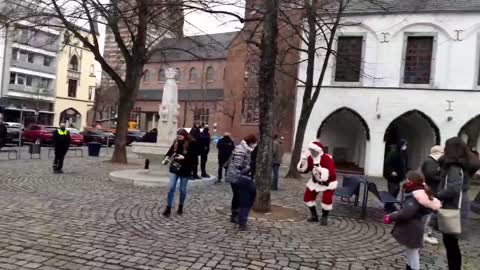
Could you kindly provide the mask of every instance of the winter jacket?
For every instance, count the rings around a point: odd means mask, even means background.
[[[384,170],[384,177],[390,182],[399,183],[406,179],[405,178],[407,170],[407,162],[406,158],[405,153],[401,153],[404,151],[395,150],[395,151],[389,153],[385,159]],[[393,171],[397,173],[397,176],[392,176]]]
[[[423,217],[431,212],[417,201],[412,193],[406,193],[402,209],[390,215],[390,220],[395,223],[394,227],[392,231],[392,235],[398,243],[412,249],[423,247],[424,225]]]
[[[153,131],[151,131],[147,132],[144,136],[143,135],[142,142],[151,143],[156,143],[157,141],[157,137],[158,133]]]
[[[195,149],[195,143],[194,141],[190,142],[187,148],[185,150],[184,146],[184,142],[182,141],[178,141],[178,145],[176,147],[177,141],[175,141],[172,145],[168,152],[167,151],[166,157],[169,158],[173,157],[175,155],[183,155],[185,159],[181,160],[174,160],[172,161],[178,162],[181,166],[180,172],[176,175],[183,177],[188,177],[192,176],[194,160],[195,157],[193,149]]]
[[[53,132],[53,144],[55,151],[62,152],[67,152],[69,148],[70,144],[70,134],[68,130],[64,130],[58,129]],[[64,133],[66,134],[64,135],[60,135]]]
[[[199,156],[201,153],[201,146],[200,142],[201,138],[201,132],[199,128],[193,127],[190,132],[190,134],[192,137],[197,143],[194,144],[192,149],[193,153],[195,156]]]
[[[428,157],[422,164],[421,169],[426,181],[426,183],[432,190],[434,194],[437,194],[439,190],[439,186],[442,181],[441,170],[440,165],[438,161],[432,157]]]
[[[223,164],[228,161],[228,160],[232,154],[234,149],[235,149],[235,144],[232,139],[228,136],[223,136],[218,142],[216,148],[217,146],[218,152],[218,157],[219,163]]]
[[[7,137],[7,133],[8,133],[6,125],[4,123],[0,123],[0,148],[4,146],[5,146]]]
[[[210,136],[208,128],[205,128],[201,133],[199,139],[197,140],[199,144],[199,153],[200,155],[204,155],[208,154],[210,150],[211,136]]]
[[[225,181],[234,184],[238,183],[238,181],[241,175],[248,175],[251,169],[250,165],[251,159],[251,152],[254,150],[250,147],[249,147],[245,141],[242,141],[235,149],[233,153],[229,166],[226,173]]]
[[[283,163],[282,162],[284,153],[283,145],[278,141],[276,139],[273,143],[273,152],[272,163],[275,164],[279,165]]]

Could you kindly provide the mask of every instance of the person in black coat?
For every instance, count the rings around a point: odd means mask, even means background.
[[[208,160],[208,156],[210,149],[211,137],[209,133],[209,128],[205,127],[202,132],[201,131],[199,142],[198,140],[200,153],[201,161],[201,177],[204,178],[210,178],[206,171],[206,164]]]
[[[235,144],[233,140],[231,138],[229,133],[225,133],[225,135],[217,142],[218,156],[218,166],[219,164],[218,172],[218,176],[217,183],[220,183],[223,177],[223,170],[231,156],[235,148]]]
[[[58,174],[59,173],[63,173],[63,167],[64,159],[68,151],[70,144],[70,134],[68,130],[66,130],[66,126],[65,123],[60,124],[60,128],[53,132],[53,143],[55,152],[55,156],[53,164],[53,169],[54,173]]]
[[[254,149],[251,154],[251,160],[250,164],[251,170],[251,175],[252,179],[254,179],[256,171],[256,162],[258,151],[258,145],[255,145]]]
[[[155,143],[157,142],[158,130],[155,128],[145,134],[141,140],[142,142],[151,143]],[[147,170],[149,169],[149,165],[150,163],[149,159],[146,159],[145,162],[144,169]]]
[[[407,142],[405,140],[401,140],[392,150],[387,156],[385,160],[384,169],[384,178],[387,179],[388,185],[388,191],[393,197],[397,198],[400,192],[400,183],[405,180],[405,177],[408,170]],[[385,211],[389,213],[393,212],[397,210],[395,204],[391,203],[386,203],[385,206]]]
[[[193,162],[194,162],[193,167],[193,179],[200,179],[202,178],[198,176],[198,166],[199,164],[198,159],[200,155],[200,143],[199,143],[201,135],[201,130],[199,125],[195,124],[192,128],[190,132],[190,135],[195,142],[193,150],[194,159]]]
[[[194,143],[193,139],[186,130],[180,129],[177,133],[177,139],[176,139],[167,153],[163,164],[170,164],[170,177],[169,190],[167,198],[167,206],[162,216],[169,217],[174,203],[174,199],[177,183],[180,179],[180,199],[177,214],[182,216],[187,193],[187,183],[192,177],[192,170],[194,163]]]
[[[3,116],[0,116],[0,149],[5,146],[8,132],[5,123],[3,121]]]

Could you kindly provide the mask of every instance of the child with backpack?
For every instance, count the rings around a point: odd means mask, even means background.
[[[424,227],[424,217],[432,212],[441,208],[441,204],[439,200],[433,197],[432,191],[425,183],[425,179],[421,173],[414,171],[407,172],[407,181],[403,188],[405,196],[402,209],[384,217],[384,223],[389,224],[395,221],[395,225],[392,231],[392,235],[398,243],[406,247],[407,266],[406,270],[420,270],[420,259],[419,250],[423,247]]]

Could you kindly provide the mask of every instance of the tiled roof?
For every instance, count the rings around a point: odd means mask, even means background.
[[[189,36],[178,38],[171,38],[162,40],[157,47],[157,51],[151,57],[149,62],[181,61],[185,61],[207,59],[221,59],[227,57],[229,45],[238,33],[239,32],[225,32],[227,33],[213,34],[209,35]]]
[[[410,12],[408,13],[423,12],[441,12],[464,11],[480,11],[480,0],[352,0],[346,11],[348,13],[403,13]]]

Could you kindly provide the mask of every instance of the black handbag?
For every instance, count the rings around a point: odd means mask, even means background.
[[[182,166],[179,162],[175,161],[171,161],[169,168],[169,172],[173,174],[179,174],[181,170]]]

